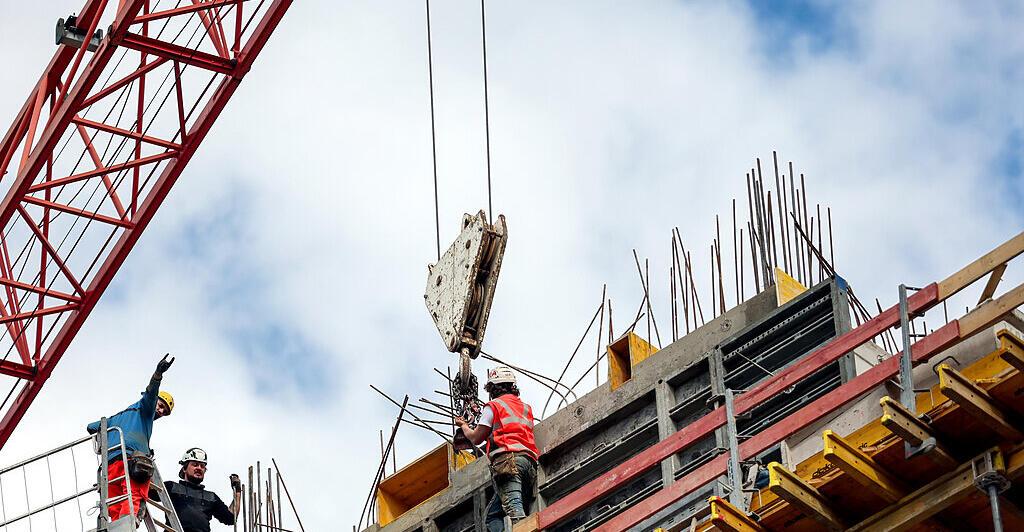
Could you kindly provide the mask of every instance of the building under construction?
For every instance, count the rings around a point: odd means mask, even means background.
[[[540,456],[536,503],[515,531],[728,530],[1024,530],[1020,479],[1024,474],[1024,359],[1024,285],[1008,288],[999,284],[1008,264],[1024,253],[1023,232],[947,277],[919,287],[902,287],[899,305],[870,311],[834,267],[830,211],[808,201],[803,177],[775,162],[773,191],[759,164],[748,172],[746,221],[732,217],[733,271],[723,267],[721,234],[710,247],[711,297],[698,297],[692,255],[673,231],[671,340],[663,346],[650,303],[650,276],[636,257],[645,301],[630,326],[614,335],[610,305],[601,299],[599,339],[607,310],[606,381],[580,398],[559,379],[542,378],[563,401],[534,428]],[[145,0],[86,0],[82,9],[56,24],[56,51],[0,143],[0,348],[0,379],[11,388],[0,406],[0,447],[4,446],[272,35],[292,1],[198,0],[169,7]],[[431,266],[425,302],[448,350],[461,356],[457,375],[447,374],[449,405],[430,404],[446,420],[424,419],[402,404],[391,438],[404,420],[437,433],[447,442],[386,475],[392,444],[386,446],[356,529],[370,531],[483,531],[485,507],[493,494],[487,460],[457,441],[447,423],[477,392],[469,361],[481,355],[484,332],[507,234],[504,218],[483,212],[463,219],[463,232],[446,256]],[[126,497],[109,497],[109,485],[128,478],[107,478],[108,452],[124,442],[111,444],[105,419],[100,431],[0,470],[0,528],[11,530],[183,531],[165,494],[111,523],[108,508]],[[245,532],[304,530],[276,461],[273,468],[249,468],[239,522]],[[951,312],[946,303],[972,285],[981,296],[963,313]],[[725,295],[729,274],[736,287],[730,309]]]
[[[762,291],[659,349],[630,329],[607,345],[608,381],[535,425],[540,457],[536,503],[528,519],[515,525],[515,531],[654,530],[902,530],[917,529],[1014,530],[1024,528],[1019,479],[1024,473],[1024,398],[1024,316],[1017,309],[1024,301],[1024,285],[1000,291],[1000,280],[1008,262],[1024,252],[1024,234],[1020,234],[946,278],[919,288],[901,287],[902,303],[870,317],[841,278],[828,274],[809,288],[777,269]],[[485,508],[493,492],[486,461],[445,444],[377,481],[368,504],[373,522],[366,531],[483,531]],[[979,303],[958,318],[950,317],[945,301],[975,283],[983,287]],[[941,326],[930,328],[925,319],[937,314]]]

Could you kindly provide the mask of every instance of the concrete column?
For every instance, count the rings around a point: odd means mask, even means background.
[[[835,327],[837,337],[851,330],[852,328],[850,309],[850,303],[848,295],[848,287],[844,280],[837,278],[836,281],[830,284],[832,307]],[[855,356],[852,352],[840,358],[840,371],[841,379],[843,383],[847,382],[856,376]]]
[[[673,393],[670,385],[662,379],[658,381],[655,387],[655,397],[657,414],[659,441],[663,440],[675,432],[675,427],[669,413],[675,401]],[[669,486],[673,481],[673,473],[675,466],[675,456],[673,455],[661,462],[662,478],[662,486]]]

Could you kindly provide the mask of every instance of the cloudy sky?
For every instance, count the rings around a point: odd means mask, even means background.
[[[811,199],[832,206],[837,266],[865,300],[894,304],[900,281],[916,286],[940,279],[1024,228],[1024,106],[1020,94],[1024,79],[1024,8],[1017,2],[839,2],[806,0],[764,5],[760,2],[492,2],[487,5],[493,204],[508,219],[510,238],[488,332],[487,351],[546,374],[558,374],[598,304],[606,282],[620,330],[642,299],[631,250],[650,258],[655,313],[667,337],[669,230],[676,225],[697,250],[711,241],[716,213],[729,219],[732,198],[744,198],[744,172],[757,157],[770,162],[773,149],[807,176]],[[370,382],[396,396],[422,397],[442,385],[431,369],[453,364],[422,304],[427,264],[436,258],[424,7],[422,1],[297,1],[2,454],[5,464],[81,435],[85,424],[135,401],[159,355],[171,351],[178,359],[164,381],[179,403],[173,416],[157,423],[153,443],[164,471],[173,471],[179,452],[196,445],[210,451],[212,487],[227,497],[226,475],[258,460],[278,459],[309,531],[354,525],[379,458],[378,430],[390,428],[396,410],[369,389]],[[439,0],[432,2],[441,241],[454,239],[461,215],[487,206],[479,3]],[[79,8],[80,0],[0,0],[3,82],[0,86],[0,123],[12,120],[51,54],[54,20]],[[407,462],[438,443],[432,435],[404,426],[397,441],[398,462]],[[569,374],[574,382],[594,358],[596,338]],[[543,404],[541,388],[526,385],[526,400]],[[694,252],[699,271],[706,270],[707,253]],[[1020,283],[1024,275],[1010,268],[1006,283]],[[976,290],[950,309],[958,316]]]

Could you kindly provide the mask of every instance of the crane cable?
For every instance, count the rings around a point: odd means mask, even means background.
[[[488,83],[487,68],[486,31],[485,0],[481,0],[481,30],[483,69],[484,102],[485,120],[486,157],[487,165],[487,182],[488,204],[488,219],[489,223],[493,221],[492,210],[493,212],[491,185],[491,163],[490,148],[489,115]]]
[[[434,190],[435,223],[436,235],[437,256],[438,262],[440,259],[440,238],[437,164],[435,117],[434,89],[433,76],[432,51],[431,26],[430,15],[430,0],[425,0],[426,8],[427,41],[428,59],[428,65],[430,108],[430,115],[432,147],[433,180]]]
[[[425,0],[427,49],[428,53],[428,69],[432,155],[435,219],[436,248],[438,261],[441,255],[440,248],[439,200],[438,185],[436,127],[432,49],[432,38],[430,12],[430,0]],[[489,115],[489,92],[487,62],[485,0],[481,0],[481,35],[484,97],[485,133],[486,167],[488,207],[487,212],[489,224],[493,222],[493,212]]]

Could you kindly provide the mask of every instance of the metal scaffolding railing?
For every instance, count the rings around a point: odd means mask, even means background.
[[[149,531],[181,532],[181,526],[166,494],[158,471],[154,470],[151,489],[160,494],[160,502],[147,501],[141,511],[130,497],[132,479],[128,474],[108,479],[109,456],[113,450],[123,465],[123,471],[129,471],[128,458],[121,428],[108,426],[105,417],[97,434],[83,437],[9,466],[0,469],[0,532],[136,531],[142,525]],[[109,507],[127,500],[129,513],[112,524],[109,517]],[[107,496],[110,485],[124,482],[126,495]],[[119,442],[110,447],[111,440]]]

